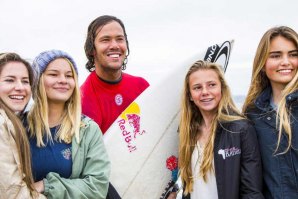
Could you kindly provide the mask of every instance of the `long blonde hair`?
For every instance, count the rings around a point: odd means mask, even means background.
[[[243,116],[239,112],[236,107],[232,99],[231,95],[230,90],[224,78],[224,74],[219,65],[199,60],[192,65],[186,75],[184,83],[184,87],[182,95],[181,112],[181,116],[179,130],[179,163],[180,175],[184,183],[185,190],[184,194],[190,193],[193,189],[193,181],[194,175],[191,170],[191,157],[197,140],[197,136],[200,132],[199,128],[203,120],[203,118],[199,110],[196,106],[193,101],[190,100],[190,95],[189,78],[191,74],[199,70],[213,70],[217,74],[219,79],[221,83],[221,89],[222,97],[218,105],[217,111],[215,116],[211,123],[211,133],[205,146],[204,151],[203,158],[199,173],[203,178],[204,181],[207,182],[207,173],[213,170],[212,166],[214,143],[216,131],[218,126],[221,122],[228,121],[233,121],[243,119]]]
[[[253,64],[251,84],[246,98],[242,110],[245,114],[249,109],[254,107],[254,101],[266,88],[271,87],[270,82],[263,69],[268,58],[269,57],[271,41],[276,37],[281,36],[290,41],[298,48],[298,34],[292,29],[288,27],[284,26],[278,26],[270,29],[265,33],[261,39],[257,49]],[[282,132],[284,131],[288,137],[288,144],[287,148],[283,153],[287,152],[291,146],[292,138],[292,132],[291,127],[290,114],[287,106],[286,105],[286,96],[291,93],[297,90],[297,74],[286,87],[282,92],[282,96],[281,100],[278,104],[277,114],[276,121],[277,126],[276,127],[279,131],[277,145],[275,152],[278,150],[280,143]]]
[[[44,137],[48,139],[45,141],[52,141],[53,139],[51,135],[48,119],[48,112],[49,114],[48,106],[48,102],[46,92],[44,85],[44,72],[39,77],[38,82],[38,86],[33,94],[33,98],[35,102],[33,106],[28,115],[28,123],[31,137],[37,137],[37,147],[45,146]],[[61,142],[62,140],[67,143],[71,143],[73,135],[79,143],[79,132],[81,120],[81,107],[80,92],[78,82],[78,76],[76,72],[72,63],[66,58],[64,58],[70,65],[73,75],[75,82],[75,87],[73,92],[71,96],[64,106],[64,113],[62,116],[61,124],[57,133],[57,139]]]

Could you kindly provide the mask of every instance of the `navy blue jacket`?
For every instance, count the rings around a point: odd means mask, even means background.
[[[287,96],[287,105],[291,113],[292,129],[292,147],[284,154],[277,154],[285,151],[288,145],[288,138],[284,132],[282,135],[280,146],[276,154],[275,150],[277,146],[278,135],[278,131],[276,127],[276,112],[270,105],[270,99],[272,94],[271,88],[266,88],[255,101],[255,106],[247,111],[247,117],[254,122],[257,134],[262,160],[263,169],[264,187],[263,193],[266,199],[298,199],[298,91]]]
[[[215,174],[219,199],[263,199],[262,190],[262,172],[261,159],[255,130],[252,124],[247,120],[240,120],[236,121],[223,123],[217,128],[214,147],[214,156]],[[185,199],[190,198],[188,195]]]

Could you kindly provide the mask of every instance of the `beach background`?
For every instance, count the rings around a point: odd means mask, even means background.
[[[260,0],[243,1],[231,0],[215,0],[211,1],[195,0],[115,0],[109,1],[95,0],[1,0],[0,25],[0,52],[6,52],[10,51],[18,53],[30,61],[42,51],[53,49],[59,49],[67,52],[73,56],[79,67],[79,81],[81,85],[89,73],[85,68],[86,59],[84,51],[84,44],[86,37],[88,24],[97,17],[104,14],[115,15],[123,21],[126,27],[130,49],[130,53],[126,72],[136,75],[145,77],[152,84],[160,80],[186,60],[213,44],[233,39],[235,41],[226,75],[226,76],[236,102],[240,107],[249,86],[253,59],[258,43],[265,31],[274,26],[286,25],[298,31],[298,16],[297,11],[298,1],[294,0]]]

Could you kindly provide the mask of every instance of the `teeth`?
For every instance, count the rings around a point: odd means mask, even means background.
[[[113,54],[109,55],[110,57],[115,58],[119,58],[119,54]]]
[[[280,70],[277,72],[288,73],[292,71],[289,69],[282,69],[284,70]]]
[[[200,101],[204,102],[208,102],[212,100],[213,99],[205,99]]]
[[[16,99],[20,100],[24,99],[24,96],[10,96],[11,99]]]

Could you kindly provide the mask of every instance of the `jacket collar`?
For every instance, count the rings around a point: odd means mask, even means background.
[[[287,94],[286,100],[287,104],[290,104],[296,102],[297,104],[298,100],[298,90],[294,92],[288,95]]]
[[[264,111],[272,111],[273,108],[270,105],[270,100],[272,95],[272,91],[271,87],[267,87],[257,98],[255,101],[255,106],[260,109]]]
[[[270,105],[270,101],[272,94],[272,90],[271,86],[269,87],[268,87],[259,95],[255,101],[255,106],[260,109],[264,111],[272,111],[273,108]],[[298,91],[296,91],[294,92],[289,94],[286,98],[286,104],[289,105],[295,102],[297,103],[298,101]]]

